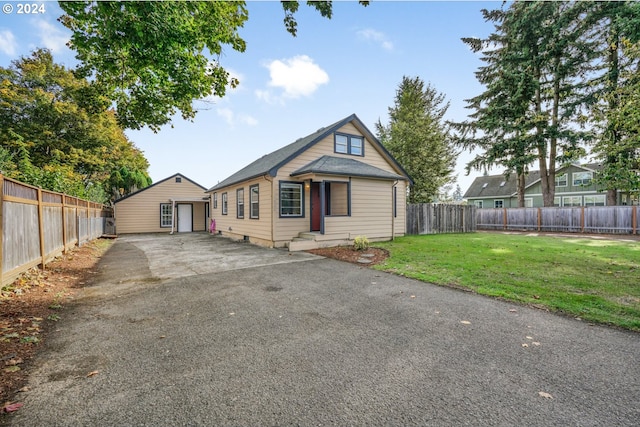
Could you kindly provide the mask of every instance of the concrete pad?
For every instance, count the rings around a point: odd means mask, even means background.
[[[321,258],[317,256],[303,252],[292,253],[286,250],[265,248],[248,243],[234,241],[224,237],[211,235],[207,233],[181,233],[172,235],[156,234],[127,235],[117,238],[122,242],[129,243],[145,253],[149,263],[149,268],[152,276],[158,279],[183,278],[189,276],[279,264],[305,261]]]

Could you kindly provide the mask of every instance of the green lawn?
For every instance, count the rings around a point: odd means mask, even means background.
[[[563,312],[589,321],[615,325],[623,328],[640,331],[640,242],[596,239],[515,235],[495,233],[473,233],[412,236],[408,236],[375,245],[389,250],[391,256],[376,268],[434,284],[466,288],[478,293],[521,303],[547,307],[553,311]]]

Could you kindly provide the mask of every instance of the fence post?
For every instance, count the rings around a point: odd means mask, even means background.
[[[40,253],[42,262],[42,270],[46,269],[45,268],[45,262],[46,258],[44,237],[44,218],[43,211],[42,188],[38,186],[37,192],[38,212],[39,234]]]
[[[507,230],[507,209],[505,208],[503,208],[503,230]]]
[[[539,232],[541,231],[542,215],[542,211],[540,207],[537,210],[537,231]]]
[[[580,219],[581,233],[584,233],[585,227],[585,208],[583,205],[581,208],[581,215]]]
[[[3,234],[4,230],[3,229],[3,224],[4,220],[3,215],[4,206],[3,208],[4,190],[4,178],[2,174],[0,174],[0,287],[2,286],[3,280],[3,241],[4,243]]]
[[[637,231],[638,226],[637,221],[637,212],[639,208],[638,206],[633,206],[632,213],[632,233],[635,234],[637,234],[638,229]],[[0,230],[0,235],[1,233],[1,228]]]

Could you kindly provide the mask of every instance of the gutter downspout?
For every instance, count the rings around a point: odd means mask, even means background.
[[[170,199],[170,200],[172,204],[172,222],[170,235],[173,235],[174,233],[175,215],[175,201],[174,199]]]
[[[274,230],[275,226],[275,221],[274,208],[273,210],[274,204],[274,198],[273,179],[269,179],[267,174],[262,177],[268,182],[271,183],[271,192],[270,190],[271,198],[271,203],[270,207],[271,215],[271,242],[272,246],[275,245],[274,238],[275,234]]]
[[[395,216],[397,209],[397,202],[396,198],[397,190],[397,186],[398,180],[396,180],[393,184],[391,188],[392,188],[392,202],[391,223],[392,227],[391,234],[391,240],[393,241],[395,238]]]

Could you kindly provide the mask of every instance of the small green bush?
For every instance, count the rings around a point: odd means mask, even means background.
[[[354,239],[354,243],[353,245],[355,249],[360,251],[369,249],[370,244],[366,236],[358,236]]]

